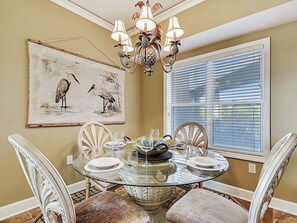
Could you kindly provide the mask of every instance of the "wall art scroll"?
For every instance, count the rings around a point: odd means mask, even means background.
[[[125,105],[124,101],[125,75],[125,71],[115,66],[110,65],[61,49],[46,44],[39,41],[32,40],[28,40],[29,60],[29,74],[30,78],[29,83],[29,100],[28,127],[51,126],[80,125],[85,122],[95,120],[106,124],[125,123]]]

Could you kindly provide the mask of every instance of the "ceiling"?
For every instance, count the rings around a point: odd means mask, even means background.
[[[112,0],[108,1],[104,0],[50,0],[53,2],[83,17],[111,31],[113,30],[114,23],[117,18],[125,22],[126,30],[132,34],[135,23],[132,18],[133,13],[141,10],[137,7],[136,9],[135,4],[140,0],[133,0],[135,1],[127,0]],[[205,0],[151,0],[149,5],[153,6],[157,2],[162,4],[163,8],[156,12],[154,17],[157,22],[160,22],[165,20],[204,1]]]
[[[296,21],[297,19],[297,0],[292,0],[282,4],[259,12],[204,31],[182,39],[181,41],[182,45],[180,52],[184,52],[221,41],[258,31],[263,30],[291,22]],[[49,0],[94,23],[111,31],[113,30],[114,22],[116,19],[120,19],[124,21],[127,29],[130,36],[138,33],[137,29],[133,29],[134,23],[131,17],[137,9],[134,6],[138,0],[85,0]],[[153,18],[159,23],[206,0],[151,0],[150,3],[152,5],[159,1],[163,6],[163,10],[158,11],[156,16]]]

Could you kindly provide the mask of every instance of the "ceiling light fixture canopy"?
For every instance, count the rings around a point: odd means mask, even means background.
[[[160,60],[162,67],[165,72],[171,72],[172,67],[176,60],[176,56],[179,52],[180,41],[179,38],[184,34],[184,30],[180,27],[178,19],[176,16],[170,18],[165,43],[162,50],[168,54],[164,60],[161,56],[161,52],[162,48],[161,44],[162,38],[162,30],[161,25],[154,20],[153,16],[156,11],[163,8],[160,3],[155,3],[151,8],[148,0],[146,2],[140,1],[134,6],[140,8],[142,12],[135,12],[132,17],[132,19],[136,20],[136,26],[140,31],[138,40],[134,47],[132,45],[131,40],[126,32],[124,22],[120,20],[116,20],[114,29],[111,35],[112,39],[118,42],[114,47],[119,47],[118,53],[121,63],[129,73],[134,73],[139,63],[145,66],[145,73],[147,76],[151,76],[153,72],[153,67],[158,59]],[[132,60],[130,53],[135,51],[135,55]]]

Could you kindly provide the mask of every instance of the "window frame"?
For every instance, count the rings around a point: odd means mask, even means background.
[[[263,49],[263,93],[262,97],[263,102],[262,107],[263,111],[262,116],[262,131],[263,129],[262,138],[262,143],[261,148],[264,150],[261,154],[253,152],[232,151],[228,151],[217,148],[213,148],[209,147],[209,149],[218,152],[223,155],[227,157],[251,161],[260,162],[264,162],[268,156],[270,152],[270,37],[261,39],[226,48],[219,50],[196,56],[177,61],[174,65],[173,69],[212,60],[242,53],[250,51],[254,49]],[[166,85],[167,81],[166,74],[164,71],[163,76],[163,97],[164,101],[163,102],[164,112],[163,116],[164,134],[171,134],[175,129],[170,128],[172,132],[167,131],[168,110],[167,105],[167,87]]]

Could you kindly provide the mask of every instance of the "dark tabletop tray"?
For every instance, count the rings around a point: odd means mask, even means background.
[[[165,161],[170,159],[174,156],[173,155],[170,151],[167,151],[161,154],[153,155],[148,155],[147,158],[148,161],[157,161],[155,162],[161,161]],[[146,155],[144,155],[138,152],[139,151],[134,151],[133,154],[134,156],[138,156],[139,161],[140,160],[144,160],[146,159]]]

